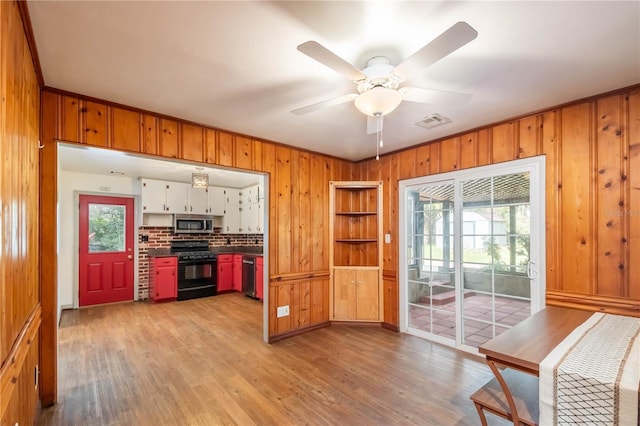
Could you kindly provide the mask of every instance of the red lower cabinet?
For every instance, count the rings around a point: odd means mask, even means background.
[[[166,300],[174,300],[177,296],[177,257],[155,257],[150,260],[149,279],[149,298],[154,302]]]
[[[233,290],[233,255],[229,254],[220,255],[220,253],[217,258],[217,292],[225,292]]]
[[[243,254],[233,254],[233,274],[232,287],[234,291],[242,292],[242,266]]]
[[[264,286],[263,271],[264,271],[263,264],[263,256],[257,256],[256,259],[255,269],[256,291],[256,297],[261,300],[263,300],[263,290]]]

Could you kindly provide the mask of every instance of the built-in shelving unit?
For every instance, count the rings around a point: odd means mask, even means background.
[[[335,321],[359,321],[378,322],[383,320],[382,263],[382,181],[331,181],[330,186],[330,254],[331,285],[330,290],[330,318]]]

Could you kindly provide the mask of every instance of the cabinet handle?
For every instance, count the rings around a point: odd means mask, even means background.
[[[352,280],[351,283],[352,284],[356,283]]]
[[[188,210],[186,204],[184,207],[184,211],[187,212]]]

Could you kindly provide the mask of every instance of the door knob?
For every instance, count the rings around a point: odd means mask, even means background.
[[[132,259],[132,255],[128,255],[127,257],[130,261]]]

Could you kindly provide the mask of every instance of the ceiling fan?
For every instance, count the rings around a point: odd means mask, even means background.
[[[477,31],[465,22],[458,22],[452,26],[400,64],[394,67],[386,57],[378,56],[371,58],[364,69],[360,70],[314,40],[300,44],[297,49],[308,56],[334,70],[356,83],[358,93],[352,93],[292,110],[291,113],[298,115],[309,113],[319,109],[353,101],[358,110],[368,116],[367,133],[381,132],[382,126],[382,117],[392,111],[404,100],[425,103],[433,103],[434,95],[441,94],[459,95],[470,98],[469,95],[430,89],[405,86],[399,87],[411,75],[421,71],[475,39],[478,35]]]

